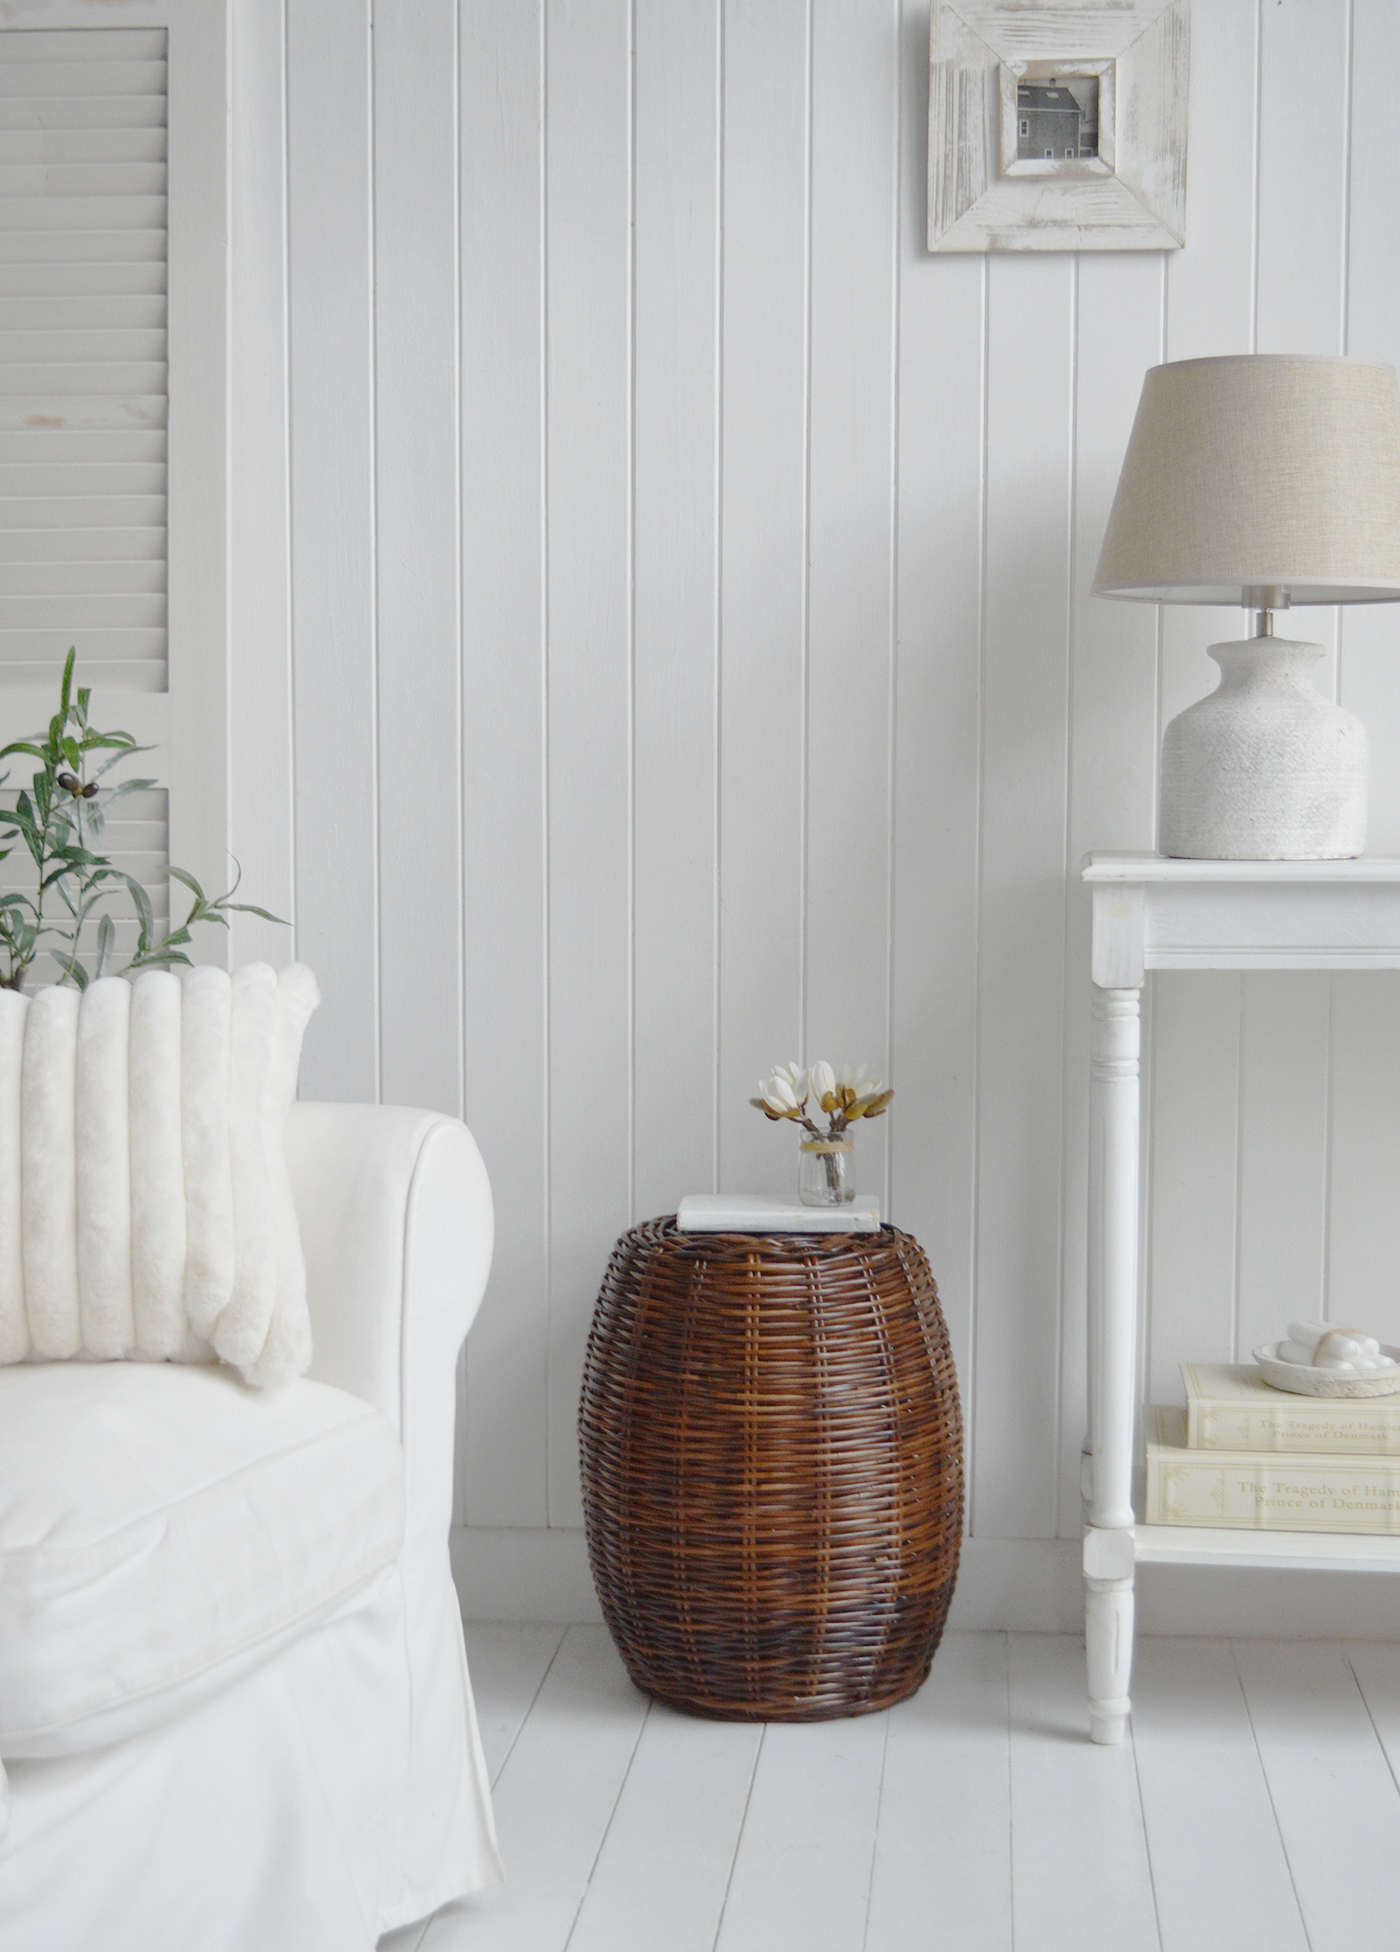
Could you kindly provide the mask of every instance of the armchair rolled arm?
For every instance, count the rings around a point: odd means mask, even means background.
[[[287,1120],[286,1147],[305,1254],[314,1344],[311,1375],[373,1403],[389,1417],[405,1446],[409,1551],[425,1540],[444,1550],[450,1520],[456,1357],[484,1292],[493,1246],[492,1202],[486,1171],[471,1134],[461,1122],[436,1113],[396,1107],[297,1103]]]
[[[406,1529],[400,1564],[410,1629],[405,1646],[413,1704],[408,1753],[409,1782],[431,1781],[434,1793],[416,1804],[401,1837],[403,1900],[396,1921],[423,1916],[449,1898],[502,1876],[488,1815],[484,1839],[480,1812],[490,1810],[489,1782],[468,1684],[460,1614],[449,1563],[457,1356],[484,1292],[493,1246],[492,1202],[485,1166],[466,1126],[439,1114],[393,1107],[298,1103],[288,1116],[286,1147],[305,1253],[314,1347],[311,1375],[380,1407],[399,1433],[405,1461]]]

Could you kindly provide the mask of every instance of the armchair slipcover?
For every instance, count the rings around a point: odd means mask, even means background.
[[[20,1952],[364,1952],[383,1934],[501,1876],[449,1561],[456,1357],[484,1289],[493,1240],[489,1183],[471,1135],[455,1119],[398,1108],[304,1104],[292,1108],[286,1141],[307,1266],[316,1355],[309,1378],[264,1395],[211,1368],[132,1364],[21,1365],[0,1373],[0,1754],[8,1779],[8,1815],[0,1806],[0,1947]]]

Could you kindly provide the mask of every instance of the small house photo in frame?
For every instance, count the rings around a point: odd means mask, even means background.
[[[1189,0],[987,0],[932,0],[929,145],[929,249],[935,251],[1175,249],[1184,242],[1189,52]]]

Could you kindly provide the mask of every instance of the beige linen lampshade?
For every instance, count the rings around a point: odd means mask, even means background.
[[[1147,373],[1093,585],[1097,595],[1180,603],[1241,604],[1259,613],[1254,637],[1209,648],[1223,675],[1218,689],[1175,718],[1163,734],[1157,843],[1164,854],[1195,859],[1333,859],[1358,855],[1365,845],[1368,756],[1365,730],[1353,716],[1315,690],[1308,673],[1324,653],[1320,645],[1274,636],[1272,612],[1300,605],[1400,600],[1400,391],[1393,368],[1336,358],[1248,355],[1158,365]]]
[[[1293,605],[1400,599],[1400,391],[1393,368],[1337,358],[1249,355],[1160,364],[1147,373],[1096,572],[1094,593],[1153,601],[1259,605],[1258,591],[1279,590]]]

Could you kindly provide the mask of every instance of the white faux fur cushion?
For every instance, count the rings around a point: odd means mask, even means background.
[[[78,1356],[228,1361],[252,1383],[273,1384],[305,1372],[312,1356],[304,1261],[283,1146],[304,1031],[320,998],[313,974],[300,964],[279,972],[256,963],[229,974],[209,967],[94,981],[84,993],[58,986],[26,996],[0,990],[0,1363]]]

